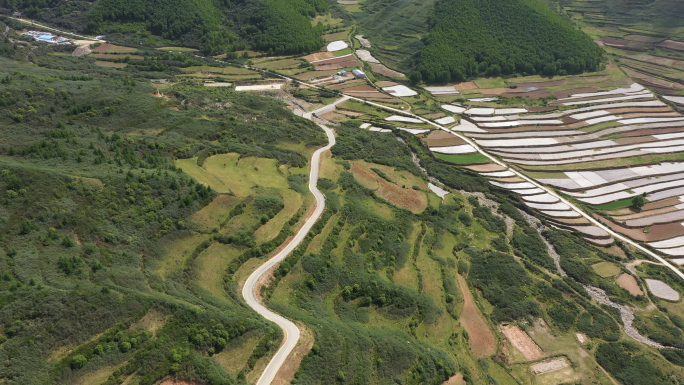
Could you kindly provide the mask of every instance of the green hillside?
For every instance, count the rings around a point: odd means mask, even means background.
[[[312,26],[309,19],[321,12],[327,11],[329,5],[323,0],[250,0],[239,2],[200,0],[99,0],[92,3],[81,2],[33,1],[16,2],[11,0],[0,0],[0,8],[22,11],[25,16],[61,27],[91,34],[104,34],[110,39],[131,44],[163,45],[178,44],[202,49],[207,54],[225,53],[250,47],[265,51],[272,51],[279,54],[291,54],[315,51],[323,45],[321,26]]]
[[[550,76],[558,74],[573,74],[600,69],[603,57],[602,50],[586,35],[538,0],[518,0],[508,1],[486,0],[441,0],[436,3],[429,32],[424,38],[424,47],[415,59],[416,70],[427,83],[461,81],[474,76],[495,76],[513,74],[542,74]]]
[[[259,359],[272,353],[283,333],[243,305],[238,293],[231,297],[223,275],[230,258],[258,257],[273,250],[288,233],[280,228],[295,224],[301,215],[288,202],[303,201],[303,195],[290,189],[285,175],[277,186],[227,179],[219,187],[201,183],[175,166],[198,163],[221,177],[221,165],[212,170],[212,154],[229,154],[243,171],[258,169],[278,175],[306,171],[308,148],[325,142],[323,132],[312,123],[296,117],[274,99],[203,86],[201,82],[187,81],[162,91],[170,96],[157,98],[149,80],[95,65],[94,61],[62,54],[58,46],[16,46],[2,42],[0,46],[0,301],[0,379],[18,384],[119,384],[127,379],[137,384],[153,384],[170,375],[215,384],[243,384]],[[243,346],[253,347],[226,367],[212,356],[230,356]]]

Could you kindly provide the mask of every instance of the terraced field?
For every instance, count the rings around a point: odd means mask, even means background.
[[[605,224],[635,240],[647,242],[648,246],[669,257],[684,257],[684,161],[684,117],[637,82],[626,86],[601,91],[584,89],[569,93],[549,103],[550,110],[535,114],[524,108],[469,107],[451,105],[443,106],[444,110],[462,113],[461,125],[451,128],[456,131],[465,126],[463,133],[473,139],[478,145],[542,183],[554,188],[576,203],[591,209]],[[519,195],[525,204],[538,212],[556,226],[577,232],[592,243],[605,246],[614,242],[607,232],[595,226],[557,198],[538,189],[534,184],[512,178],[514,174],[509,171],[479,171],[480,175],[489,177],[491,184]],[[431,134],[426,138],[435,156],[441,159],[477,152],[469,144],[445,142],[441,147]]]

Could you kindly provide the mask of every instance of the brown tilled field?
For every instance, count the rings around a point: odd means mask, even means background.
[[[501,330],[515,348],[519,350],[526,360],[535,360],[544,356],[544,354],[540,348],[534,343],[528,335],[516,326],[506,325],[502,325]]]
[[[473,82],[461,82],[463,83],[458,83],[454,85],[454,88],[457,90],[470,90],[479,89],[479,87]]]
[[[671,40],[665,40],[665,41],[655,44],[654,45],[654,46],[671,49],[676,50],[684,51],[684,42],[682,42]]]
[[[568,97],[573,94],[586,93],[593,93],[598,91],[594,88],[590,88],[586,87],[588,88],[578,88],[566,90],[555,92],[552,95],[557,98],[564,98]]]
[[[613,230],[621,233],[635,240],[649,242],[663,240],[684,235],[684,227],[679,223],[674,223],[654,225],[649,227],[649,231],[645,234],[642,228],[638,228],[634,229],[625,227],[617,224],[603,217],[596,215],[597,219],[598,219]]]
[[[467,332],[469,337],[469,345],[473,353],[477,357],[484,357],[489,356],[495,353],[497,344],[495,335],[491,330],[474,301],[471,293],[468,289],[467,285],[463,277],[459,275],[458,278],[459,285],[464,299],[464,305],[459,315],[459,319],[462,325]]]
[[[360,161],[354,161],[351,170],[356,180],[364,186],[374,191],[377,196],[398,207],[404,208],[415,213],[421,213],[427,206],[427,197],[425,193],[414,189],[408,185],[404,188],[388,181],[379,176],[377,173],[369,168],[374,167],[387,170],[385,166],[376,165]]]
[[[333,52],[329,52],[325,51],[327,52],[321,52],[313,53],[302,57],[300,58],[310,62],[312,61],[326,59],[335,57],[334,56]]]
[[[97,53],[105,53],[109,51],[110,49],[114,47],[114,45],[113,44],[105,43],[96,48],[92,50],[92,52]]]
[[[644,294],[637,282],[635,278],[631,274],[624,273],[616,279],[616,283],[622,288],[626,290],[631,294],[635,296]]]
[[[499,165],[494,163],[486,163],[488,164],[471,165],[464,167],[473,171],[480,172],[492,172],[505,170],[505,167]]]
[[[373,72],[386,76],[391,77],[403,77],[406,76],[402,73],[391,69],[382,64],[376,63],[369,63]]]

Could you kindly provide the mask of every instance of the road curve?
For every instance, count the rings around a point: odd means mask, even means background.
[[[242,295],[248,305],[263,317],[275,323],[282,328],[285,334],[285,341],[273,357],[255,385],[269,385],[272,381],[290,353],[294,348],[300,336],[300,331],[294,323],[268,309],[256,298],[255,291],[257,283],[264,274],[283,260],[299,245],[319,218],[325,207],[325,198],[317,186],[321,154],[331,148],[335,143],[335,138],[332,130],[322,124],[318,124],[326,133],[328,140],[328,145],[317,150],[312,154],[309,182],[309,189],[317,200],[314,212],[306,221],[293,238],[283,249],[254,271],[248,278],[243,286]]]

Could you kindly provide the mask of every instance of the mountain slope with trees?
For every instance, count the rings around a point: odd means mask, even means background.
[[[429,83],[453,81],[462,81],[469,77],[520,74],[541,74],[549,76],[594,71],[601,67],[604,52],[590,38],[538,0],[513,0],[504,2],[495,0],[440,0],[435,5],[429,32],[423,39],[424,47],[415,58],[414,82],[421,79]]]
[[[85,2],[29,1],[0,0],[0,9],[23,12],[26,17],[84,33],[103,34],[120,42],[125,41],[131,44],[162,45],[175,44],[203,49],[205,54],[218,54],[252,47],[264,51],[272,51],[279,54],[294,54],[315,51],[323,45],[321,37],[323,26],[313,26],[309,19],[329,9],[325,0],[248,0],[236,2],[203,0],[99,0],[92,3]]]

